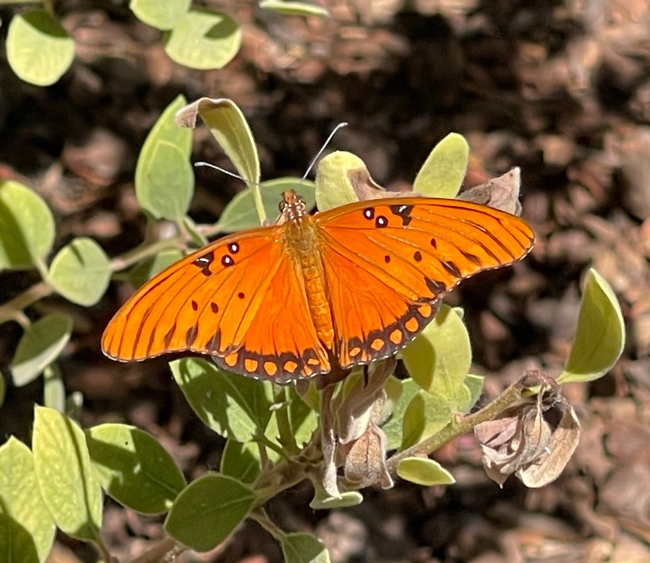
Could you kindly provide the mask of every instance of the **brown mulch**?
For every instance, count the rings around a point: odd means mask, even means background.
[[[310,489],[300,486],[272,502],[269,514],[288,531],[315,531],[329,547],[333,563],[352,562],[633,562],[650,560],[650,425],[650,4],[649,0],[559,1],[496,0],[330,1],[331,19],[289,17],[263,12],[252,2],[205,1],[206,5],[226,11],[243,26],[242,52],[224,69],[199,73],[171,63],[161,47],[161,34],[134,19],[123,2],[68,0],[56,4],[63,23],[77,41],[76,63],[60,82],[46,89],[22,84],[4,64],[0,67],[0,179],[17,178],[37,190],[54,210],[58,227],[57,249],[74,236],[92,236],[113,256],[141,242],[144,222],[132,192],[135,158],[148,131],[166,105],[181,92],[190,100],[203,96],[231,98],[246,112],[259,147],[264,178],[302,174],[331,129],[341,120],[351,124],[335,136],[331,147],[360,155],[379,184],[394,188],[410,182],[435,143],[452,130],[464,134],[473,150],[466,182],[470,187],[518,166],[522,169],[523,216],[534,226],[538,239],[531,256],[511,269],[473,278],[448,300],[465,308],[474,351],[475,372],[486,373],[485,401],[528,370],[540,367],[556,375],[566,358],[575,326],[581,275],[591,265],[611,284],[620,301],[629,333],[625,353],[609,375],[590,385],[570,385],[566,391],[584,429],[579,448],[561,478],[543,489],[529,490],[513,479],[501,489],[485,477],[474,437],[466,436],[438,451],[435,457],[454,474],[457,484],[446,488],[422,488],[399,482],[392,491],[366,490],[362,506],[328,513],[309,509]],[[165,360],[122,366],[103,358],[99,349],[100,332],[130,289],[116,284],[97,306],[84,310],[56,297],[42,301],[28,312],[35,317],[57,309],[75,316],[75,333],[60,362],[68,391],[84,394],[83,424],[126,420],[155,434],[191,478],[217,465],[222,441],[202,427],[170,380]],[[103,536],[120,562],[133,557],[162,538],[161,519],[143,517],[107,501]],[[213,553],[180,560],[259,563],[280,561],[279,548],[257,524],[247,524]],[[241,185],[235,180],[201,169],[191,214],[199,222],[213,221]],[[0,417],[0,433],[29,440],[33,403],[43,395],[41,381],[19,389],[10,386]],[[193,159],[230,166],[207,131],[196,129]],[[51,562],[93,561],[93,551],[61,535]],[[0,273],[0,304],[37,281],[30,272]],[[21,330],[10,322],[0,327],[0,365],[5,376]],[[10,9],[0,8],[1,21],[9,21]]]

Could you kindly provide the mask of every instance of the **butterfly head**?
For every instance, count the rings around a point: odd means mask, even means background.
[[[295,221],[308,214],[307,211],[305,201],[303,197],[297,194],[292,190],[283,191],[283,198],[279,205],[279,210],[281,213],[284,221]]]

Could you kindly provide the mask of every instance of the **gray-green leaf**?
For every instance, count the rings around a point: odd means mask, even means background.
[[[171,31],[166,41],[165,48],[168,55],[174,62],[194,69],[205,70],[222,68],[235,57],[241,47],[241,31],[235,22],[225,14],[204,10],[192,9],[183,16]]]
[[[284,536],[281,540],[281,545],[285,563],[329,563],[330,559],[329,554],[323,543],[314,535],[305,533],[292,533]]]
[[[227,372],[203,359],[187,358],[172,362],[170,366],[174,377],[194,411],[208,427],[225,437],[234,439],[240,442],[248,442],[262,436],[271,417],[271,383],[255,380]]]
[[[111,278],[111,265],[106,255],[100,246],[92,239],[84,237],[75,239],[59,251],[53,260],[49,272],[49,282],[59,294],[74,303],[84,306],[92,306],[100,300],[107,288]]]
[[[98,481],[108,494],[123,505],[145,514],[154,514],[166,512],[186,485],[184,477],[166,450],[149,434],[137,428],[122,424],[102,424],[86,431],[88,448]]]
[[[249,513],[256,500],[255,493],[246,485],[236,479],[215,473],[208,473],[197,479],[184,489],[174,503],[163,525],[169,535],[183,544],[198,551],[209,551],[224,540]]]
[[[10,181],[0,182],[0,271],[6,268],[13,269],[30,267],[43,260],[50,250],[54,239],[54,220],[50,211],[43,199],[32,190],[18,182]]]
[[[52,314],[38,320],[27,329],[19,341],[14,358],[10,367],[14,384],[18,386],[26,385],[42,373],[43,369],[57,358],[69,340],[72,331],[73,321],[67,314]]]
[[[136,16],[145,23],[160,30],[165,30],[172,29],[185,15],[189,9],[192,0],[165,0],[161,2],[160,0],[131,0],[129,6]]]
[[[194,190],[194,173],[189,161],[192,141],[191,131],[180,127],[175,123],[174,118],[177,111],[186,104],[185,98],[180,94],[164,111],[150,132],[145,141],[138,158],[135,176],[135,185],[136,195],[141,206],[155,217],[180,221],[187,212]]]

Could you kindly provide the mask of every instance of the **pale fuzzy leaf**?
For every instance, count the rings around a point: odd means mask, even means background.
[[[204,97],[180,109],[176,115],[176,121],[179,126],[192,128],[196,126],[197,117],[200,116],[246,183],[250,186],[258,186],[260,179],[260,165],[256,146],[249,126],[242,112],[232,100],[226,99],[212,99]]]
[[[625,330],[623,318],[618,301],[609,284],[592,268],[588,275],[579,313],[576,333],[564,371],[557,379],[558,384],[573,381],[591,381],[599,378],[612,368],[622,353],[625,343]]]
[[[397,475],[404,480],[423,486],[448,485],[456,483],[454,477],[437,462],[427,458],[413,457],[409,457],[399,461],[396,469]]]
[[[189,161],[192,139],[191,132],[178,127],[174,121],[174,115],[187,102],[181,94],[168,105],[149,133],[140,152],[136,166],[135,179],[136,196],[141,206],[154,217],[180,221],[187,212],[194,191],[194,174]]]
[[[95,477],[83,432],[76,423],[54,410],[37,406],[35,412],[33,440],[34,466],[40,491],[45,505],[61,530],[72,537],[83,540],[95,541],[98,537],[102,519],[102,493]]]
[[[44,562],[49,553],[54,539],[55,529],[54,522],[41,497],[34,469],[33,455],[27,446],[12,436],[0,448],[0,486],[1,512],[13,521],[28,533],[28,537],[35,549],[36,561]],[[13,560],[28,563],[31,559],[27,558]]]
[[[330,16],[329,12],[325,8],[304,2],[287,0],[264,0],[259,4],[260,8],[271,10],[280,13],[288,15],[311,16]]]
[[[225,14],[202,9],[196,8],[188,11],[176,24],[166,38],[165,49],[168,56],[175,62],[193,69],[203,70],[220,69],[233,59],[240,49],[242,38],[242,33],[236,22]]]
[[[436,145],[415,178],[413,186],[413,191],[426,196],[453,198],[457,195],[460,188],[467,169],[469,154],[469,147],[463,136],[456,133],[450,133]]]
[[[467,330],[462,320],[462,310],[443,304],[434,319],[413,342],[400,353],[410,375],[422,389],[445,398],[453,410],[463,410],[469,400],[468,392],[463,387],[471,362],[471,349]]]
[[[10,22],[6,41],[7,61],[18,77],[25,81],[38,86],[48,86],[55,83],[68,69],[72,63],[75,53],[74,41],[49,11],[38,9],[24,11],[15,15]]]

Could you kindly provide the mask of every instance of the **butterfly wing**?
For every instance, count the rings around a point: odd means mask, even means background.
[[[124,361],[145,359],[168,352],[191,351],[212,355],[216,363],[225,369],[257,377],[269,377],[280,381],[330,370],[327,353],[319,342],[309,311],[302,277],[290,252],[285,252],[281,225],[243,232],[227,237],[210,244],[169,267],[142,286],[109,323],[102,338],[102,348],[109,357]]]
[[[492,208],[459,200],[413,197],[405,197],[375,201],[364,201],[331,210],[316,216],[315,220],[322,237],[321,254],[337,340],[335,352],[343,368],[388,356],[412,340],[435,314],[440,297],[464,279],[480,271],[510,264],[522,258],[532,247],[534,235],[529,226],[520,218]]]

